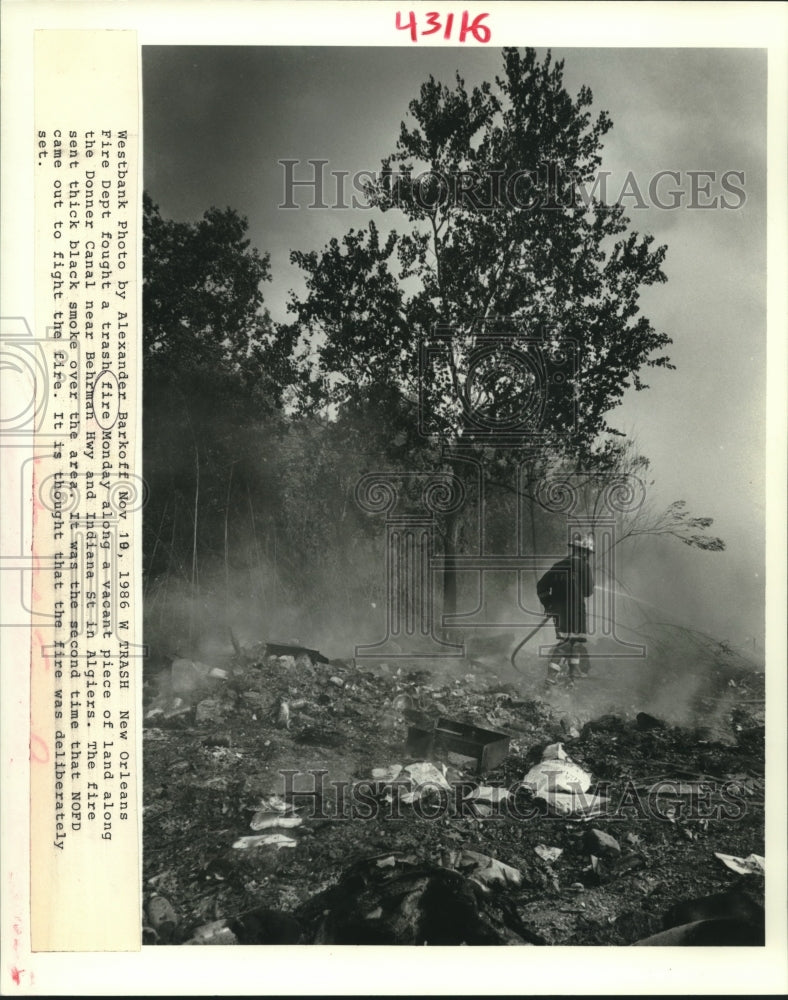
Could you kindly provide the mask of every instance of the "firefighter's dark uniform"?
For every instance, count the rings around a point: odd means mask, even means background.
[[[554,617],[556,636],[559,641],[551,652],[548,667],[548,680],[554,680],[560,670],[560,659],[568,657],[570,678],[574,677],[579,667],[582,675],[588,671],[585,649],[587,626],[585,601],[594,591],[594,579],[588,551],[581,548],[573,548],[572,553],[555,564],[537,583],[537,594],[547,613]],[[581,656],[585,669],[581,664]]]

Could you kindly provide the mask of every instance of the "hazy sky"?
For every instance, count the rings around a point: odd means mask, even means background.
[[[630,170],[650,207],[637,208],[633,197],[623,199],[634,228],[668,244],[667,284],[644,290],[641,311],[675,340],[669,352],[677,371],[646,371],[647,391],[630,394],[609,420],[636,438],[641,452],[651,458],[656,505],[684,498],[695,514],[711,516],[729,548],[725,554],[696,553],[677,542],[646,550],[628,578],[666,612],[737,642],[762,635],[764,479],[766,216],[766,56],[762,50],[702,49],[553,49],[554,58],[565,59],[565,85],[575,95],[583,83],[592,87],[595,111],[608,110],[615,125],[605,140],[603,169],[611,171],[607,197],[616,199]],[[288,289],[303,287],[288,258],[291,249],[317,249],[374,214],[367,210],[282,210],[284,170],[277,161],[288,158],[304,161],[295,176],[309,176],[308,158],[330,160],[327,171],[375,170],[393,147],[408,105],[429,73],[450,84],[458,68],[469,86],[500,73],[500,52],[486,49],[264,48],[143,48],[145,185],[166,218],[197,219],[211,205],[234,207],[249,218],[252,241],[271,256],[273,281],[264,291],[273,318],[284,318]],[[702,202],[725,194],[719,178],[728,171],[743,171],[744,203],[734,210],[689,208],[690,171],[715,171]],[[682,173],[683,205],[672,212],[651,205],[647,189],[653,174],[668,170]],[[404,229],[404,217],[390,212],[383,223]],[[666,202],[673,183],[668,177],[659,188]],[[328,183],[326,201],[332,201],[333,183]],[[743,199],[728,193],[729,204]]]

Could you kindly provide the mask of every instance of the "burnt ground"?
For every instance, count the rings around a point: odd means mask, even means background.
[[[762,904],[763,875],[734,873],[715,857],[715,851],[740,857],[764,853],[763,675],[723,661],[707,666],[681,726],[637,716],[644,708],[622,692],[617,668],[602,663],[576,688],[544,691],[541,667],[514,674],[504,656],[450,663],[429,671],[414,662],[360,667],[351,660],[326,664],[265,658],[263,645],[212,663],[226,671],[226,679],[204,678],[191,692],[174,693],[169,666],[147,680],[144,740],[144,900],[149,944],[212,939],[203,926],[219,920],[212,943],[364,941],[360,909],[379,927],[390,917],[392,893],[399,901],[418,884],[442,901],[421,937],[407,923],[404,903],[375,941],[451,943],[453,931],[438,926],[466,908],[489,916],[477,935],[459,932],[456,942],[627,945],[662,930],[665,913],[677,903],[736,888]],[[377,787],[377,815],[339,818],[336,790],[326,783],[322,800],[296,799],[301,826],[274,831],[297,840],[296,847],[234,849],[266,797],[285,792],[282,770],[299,772],[296,788],[309,788],[311,771],[327,771],[325,782],[357,783],[371,777],[373,769],[411,763],[404,744],[413,719],[441,716],[508,734],[510,754],[490,773],[480,776],[471,760],[443,754],[448,781],[511,787],[520,781],[548,744],[561,742],[571,759],[588,771],[613,808],[602,818],[558,818],[522,791],[495,815],[462,815],[446,801],[428,799],[394,808]],[[521,872],[521,883],[482,889],[456,872],[458,856],[468,850],[500,860]],[[621,851],[592,848],[593,829],[612,835]],[[557,861],[544,861],[535,850],[538,844],[563,850]],[[279,708],[282,697],[292,705],[288,721]]]

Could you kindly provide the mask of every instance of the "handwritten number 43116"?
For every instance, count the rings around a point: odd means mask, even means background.
[[[460,43],[465,43],[469,33],[478,43],[489,43],[491,36],[490,28],[482,22],[490,15],[483,13],[478,15],[470,22],[468,11],[463,11],[461,17],[459,28],[458,39]],[[452,36],[452,32],[454,25],[454,13],[445,14],[445,23],[441,23],[441,13],[432,11],[423,15],[427,25],[420,32],[421,36],[425,36],[435,34],[442,30],[444,39],[449,40]],[[396,11],[396,30],[409,30],[412,43],[416,42],[419,36],[416,14],[412,11],[408,12],[407,21],[403,22],[403,12]]]

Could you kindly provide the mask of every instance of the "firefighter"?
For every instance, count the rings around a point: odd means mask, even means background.
[[[590,597],[594,589],[594,579],[590,559],[594,549],[593,536],[574,534],[570,543],[570,555],[555,564],[537,583],[537,594],[547,614],[553,615],[558,643],[551,651],[547,669],[547,684],[556,684],[561,671],[561,659],[566,658],[569,665],[569,684],[573,684],[576,678],[588,674],[588,657],[585,650],[587,627],[585,600]]]

